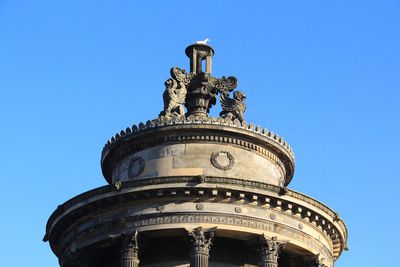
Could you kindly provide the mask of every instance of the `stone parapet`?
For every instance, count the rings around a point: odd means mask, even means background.
[[[101,163],[104,176],[109,183],[162,176],[180,176],[195,175],[216,176],[236,178],[244,177],[251,179],[280,186],[285,186],[289,184],[294,172],[294,154],[287,142],[272,132],[237,120],[233,121],[229,119],[215,118],[196,119],[189,118],[182,120],[172,120],[164,121],[157,119],[122,132],[111,139],[106,145],[103,150]]]

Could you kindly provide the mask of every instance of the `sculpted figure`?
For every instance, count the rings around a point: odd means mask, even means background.
[[[190,79],[184,70],[175,67],[170,69],[170,73],[172,78],[168,79],[165,83],[165,90],[163,94],[164,106],[164,110],[160,114],[160,116],[164,116],[168,118],[175,117],[180,117],[184,116],[184,108],[185,100],[187,92],[187,86],[190,81]]]
[[[246,105],[244,102],[245,98],[246,100],[246,96],[243,92],[239,91],[235,91],[233,95],[233,98],[229,98],[229,93],[221,93],[220,98],[220,102],[223,110],[220,114],[221,117],[226,118],[231,118],[232,120],[237,119],[241,122],[245,121],[244,120],[244,113],[246,109]]]

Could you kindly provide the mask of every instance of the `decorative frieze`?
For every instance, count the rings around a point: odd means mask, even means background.
[[[286,164],[278,157],[268,149],[262,146],[254,144],[248,141],[244,141],[237,138],[221,136],[219,134],[207,133],[209,134],[197,133],[195,132],[189,135],[183,134],[175,134],[172,136],[165,136],[161,138],[145,140],[142,140],[136,144],[131,145],[125,152],[128,155],[132,155],[139,151],[143,150],[147,148],[156,146],[161,145],[166,143],[175,142],[189,141],[209,143],[223,143],[236,146],[247,150],[251,150],[256,153],[269,160],[279,166],[280,170],[282,173],[283,177],[288,176],[291,176],[292,171],[289,162]],[[234,159],[230,161],[228,165],[226,166],[219,164],[215,159],[211,158],[211,161],[216,168],[224,169],[224,167],[228,168],[232,168],[235,162]],[[229,151],[214,152],[216,153],[211,156],[218,157],[221,153],[225,153]],[[289,182],[282,178],[281,184],[283,185]],[[136,176],[140,175],[139,171],[135,171]],[[140,164],[144,166],[144,162]],[[119,175],[114,174],[115,177]]]
[[[107,221],[97,225],[93,225],[94,228],[87,229],[79,233],[74,233],[64,237],[64,241],[66,245],[70,242],[75,242],[84,243],[88,240],[102,236],[107,237],[107,233],[111,232],[126,231],[127,225],[138,230],[143,228],[147,229],[150,227],[158,225],[159,226],[171,224],[173,225],[180,224],[185,225],[190,224],[199,225],[203,224],[224,225],[239,226],[276,234],[284,237],[288,240],[293,240],[301,243],[315,251],[320,252],[322,257],[331,262],[333,261],[331,253],[327,247],[314,238],[294,228],[272,221],[236,214],[201,212],[183,212],[167,213],[163,212],[155,214],[142,215],[126,217],[123,221],[116,221],[111,224]]]
[[[315,217],[315,211],[312,211],[297,203],[289,202],[283,198],[278,198],[279,187],[252,181],[219,177],[210,177],[202,176],[201,183],[214,184],[234,185],[249,189],[254,188],[266,190],[277,196],[270,195],[256,194],[249,191],[228,190],[221,188],[217,190],[200,188],[192,189],[186,187],[176,188],[172,191],[168,188],[158,189],[154,192],[150,191],[143,191],[124,193],[124,191],[143,186],[174,183],[199,183],[198,176],[193,177],[162,177],[136,181],[124,182],[121,191],[115,191],[114,186],[103,187],[86,193],[75,198],[59,207],[51,217],[54,217],[77,204],[81,201],[85,202],[89,209],[85,211],[85,206],[80,208],[80,212],[75,214],[80,215],[88,213],[96,207],[89,208],[91,196],[97,199],[98,195],[112,192],[116,193],[115,197],[121,200],[116,201],[111,198],[96,202],[104,209],[108,205],[116,205],[122,200],[121,197],[126,197],[127,199],[142,199],[151,198],[155,196],[159,197],[166,196],[192,196],[207,197],[203,201],[208,201],[207,198],[211,201],[215,200],[216,195],[223,196],[222,201],[240,204],[255,204],[261,208],[274,209],[280,209],[285,206],[285,216],[291,216],[294,218],[303,220],[304,223]],[[334,224],[330,223],[328,219],[319,216],[315,226],[311,223],[308,224],[319,232],[320,230],[322,236],[326,236],[325,233],[331,238],[335,255],[339,254],[343,248],[341,236],[340,232]],[[286,195],[302,200],[323,210],[329,212],[333,215],[333,211],[312,199],[294,191],[288,190]],[[56,228],[62,227],[59,221]],[[72,217],[70,217],[72,221],[77,220]],[[275,218],[276,214],[270,213]]]

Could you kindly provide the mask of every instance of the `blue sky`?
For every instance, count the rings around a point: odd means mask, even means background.
[[[209,38],[215,50],[213,70],[215,76],[234,75],[239,79],[239,89],[247,93],[246,120],[274,131],[289,141],[296,155],[295,177],[289,187],[314,197],[338,211],[348,226],[350,251],[344,253],[334,266],[392,266],[400,237],[398,226],[399,167],[400,39],[400,2],[393,1],[168,1],[19,1],[0,0],[0,172],[3,189],[0,196],[1,219],[0,224],[0,266],[15,267],[29,262],[30,266],[46,267],[57,266],[57,261],[47,243],[42,243],[46,221],[57,205],[80,193],[105,184],[99,165],[101,149],[108,138],[130,125],[156,117],[162,107],[163,82],[169,77],[169,67],[190,68],[183,49],[195,40]]]

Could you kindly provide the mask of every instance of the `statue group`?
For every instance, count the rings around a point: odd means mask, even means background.
[[[244,113],[246,109],[246,105],[244,101],[247,95],[240,91],[235,91],[232,99],[229,94],[236,88],[237,84],[236,78],[232,76],[229,77],[215,78],[205,73],[196,74],[192,73],[187,73],[183,70],[177,67],[173,67],[170,71],[171,77],[165,83],[165,90],[163,94],[164,108],[159,117],[167,119],[182,118],[192,115],[201,115],[204,117],[208,116],[209,108],[216,103],[216,95],[220,94],[220,102],[222,110],[219,115],[223,118],[228,118],[232,120],[236,119],[243,123],[244,120]],[[185,106],[189,110],[185,113]]]

